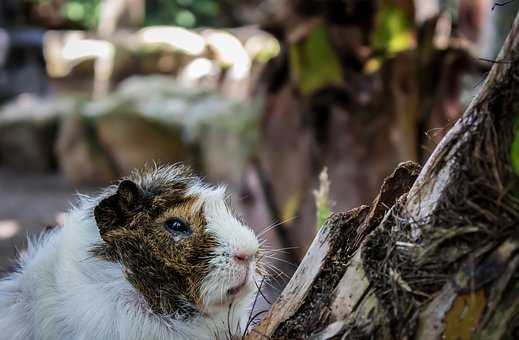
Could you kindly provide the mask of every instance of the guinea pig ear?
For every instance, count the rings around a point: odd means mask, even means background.
[[[120,182],[118,187],[117,194],[119,198],[119,202],[123,210],[129,211],[133,210],[141,205],[144,194],[140,188],[137,184],[130,180],[124,180]]]
[[[118,186],[116,193],[100,201],[94,210],[94,216],[101,235],[102,236],[107,232],[125,224],[126,220],[141,206],[144,194],[137,184],[129,180],[122,180]]]

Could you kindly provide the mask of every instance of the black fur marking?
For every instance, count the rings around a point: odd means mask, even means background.
[[[194,206],[200,206],[199,198],[187,194],[187,189],[199,180],[191,176],[173,176],[164,171],[138,174],[120,183],[115,193],[103,199],[94,209],[94,216],[103,242],[92,248],[91,253],[98,258],[122,264],[127,279],[144,297],[153,312],[169,317],[191,317],[201,312],[200,284],[209,271],[209,262],[212,256],[211,250],[218,244],[216,239],[206,231],[206,221],[203,215],[203,206],[194,212]],[[191,234],[179,239],[173,237],[164,226],[164,222],[175,217],[186,222],[191,228]]]

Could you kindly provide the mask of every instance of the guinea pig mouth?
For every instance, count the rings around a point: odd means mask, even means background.
[[[242,288],[246,285],[247,281],[245,278],[239,285],[238,285],[227,290],[227,295],[231,296],[234,295],[238,294]]]

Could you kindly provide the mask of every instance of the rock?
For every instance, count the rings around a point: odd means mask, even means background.
[[[188,88],[181,86],[172,78],[161,76],[148,76],[146,77],[132,77],[121,83],[116,92],[101,101],[94,102],[86,106],[83,113],[95,119],[100,144],[108,152],[122,174],[127,173],[131,168],[155,161],[170,162],[184,161],[190,164],[205,175],[214,180],[223,180],[238,185],[244,165],[256,141],[256,122],[258,106],[250,102],[238,102],[224,97],[210,90],[197,88]]]
[[[96,126],[100,145],[106,150],[113,161],[120,175],[126,175],[136,168],[141,168],[145,165],[153,162],[164,163],[170,163],[181,162],[191,163],[189,157],[188,147],[182,140],[181,129],[173,126],[167,126],[130,112],[118,112],[96,117]]]
[[[105,151],[100,145],[97,139],[97,133],[93,122],[89,119],[77,113],[73,113],[64,117],[59,130],[55,149],[58,161],[59,170],[75,185],[104,185],[116,179],[118,175],[115,165]]]
[[[55,168],[56,161],[53,149],[60,115],[74,110],[74,104],[71,100],[53,99],[44,99],[27,95],[21,95],[13,102],[5,106],[0,112],[0,158],[4,166],[22,170],[40,172],[49,171]]]
[[[57,121],[54,119],[44,122],[33,122],[29,120],[19,121],[0,125],[0,157],[4,166],[26,171],[27,170],[39,172],[44,172],[53,169],[55,165],[55,161],[52,149],[55,133],[57,126]]]

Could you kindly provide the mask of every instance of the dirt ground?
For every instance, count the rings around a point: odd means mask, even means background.
[[[67,210],[70,205],[75,199],[76,192],[87,193],[95,192],[95,188],[76,188],[71,185],[63,178],[56,174],[36,174],[4,169],[0,168],[0,275],[13,268],[13,262],[18,252],[25,250],[27,237],[34,237],[47,226],[56,224],[59,214]]]

